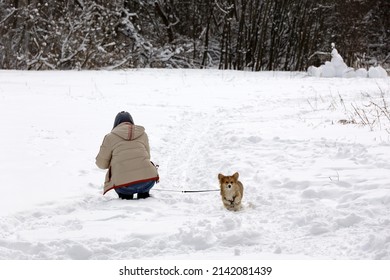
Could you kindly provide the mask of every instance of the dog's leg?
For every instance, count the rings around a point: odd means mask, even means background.
[[[231,200],[229,200],[225,197],[222,198],[223,202],[223,203],[226,209],[231,210],[235,209],[234,208],[234,198]]]
[[[230,208],[232,204],[231,201],[230,201],[224,197],[223,197],[222,201],[223,199],[223,203],[225,207],[225,208],[229,209]]]
[[[234,197],[233,199],[233,203],[234,205],[233,204],[234,211],[237,211],[241,209],[241,197],[238,195]]]

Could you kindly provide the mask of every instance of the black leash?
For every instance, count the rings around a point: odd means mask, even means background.
[[[185,193],[193,193],[204,192],[208,192],[221,191],[218,189],[214,190],[185,190],[180,192]]]
[[[219,189],[209,190],[181,190],[183,191],[177,190],[168,190],[156,189],[152,189],[155,191],[171,192],[186,193],[192,193],[209,192],[220,191]]]

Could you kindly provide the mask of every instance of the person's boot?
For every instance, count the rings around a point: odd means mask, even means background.
[[[133,199],[133,194],[128,195],[124,194],[118,194],[119,196],[119,198],[127,200],[129,200]]]
[[[144,199],[150,197],[149,192],[145,192],[147,193],[138,193],[138,199]]]

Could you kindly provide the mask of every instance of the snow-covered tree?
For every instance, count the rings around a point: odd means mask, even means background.
[[[84,69],[150,67],[217,67],[221,69],[280,70],[305,70],[310,64],[314,53],[325,53],[330,43],[335,41],[347,65],[368,66],[378,64],[390,64],[389,25],[389,18],[386,12],[390,9],[390,2],[385,0],[349,0],[345,1],[329,0],[172,0],[55,0],[51,1],[35,0],[0,0],[0,68],[11,69]]]

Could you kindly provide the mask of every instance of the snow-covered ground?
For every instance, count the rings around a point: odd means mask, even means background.
[[[299,259],[390,259],[390,136],[384,123],[373,129],[353,124],[342,125],[338,121],[347,117],[343,106],[337,102],[340,93],[346,105],[363,103],[364,95],[378,97],[381,91],[390,96],[390,79],[326,79],[309,77],[304,73],[263,73],[205,70],[133,70],[135,71],[45,72],[0,71],[0,120],[1,134],[0,189],[0,259],[179,259],[232,259],[236,258]],[[102,184],[105,172],[96,167],[94,161],[104,135],[110,131],[116,112],[128,110],[137,124],[145,126],[150,139],[152,158],[160,167],[161,182],[152,191],[153,197],[145,200],[125,201],[117,199],[115,191],[102,196]],[[165,191],[218,189],[217,173],[231,174],[237,171],[244,186],[244,210],[232,213],[224,209],[218,192],[200,193],[185,193]]]

